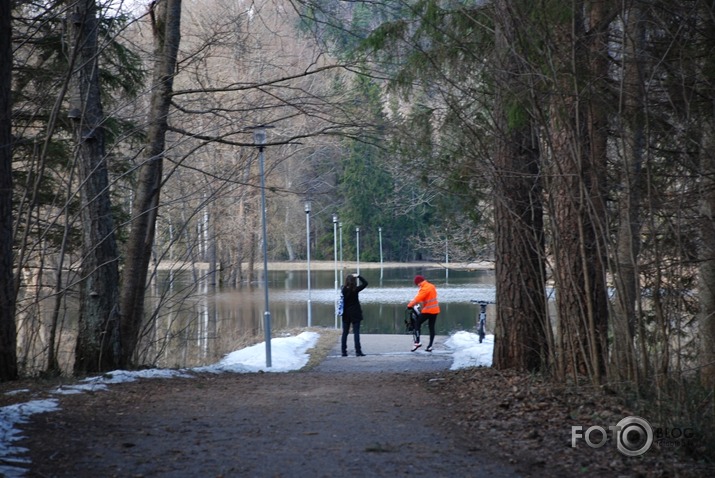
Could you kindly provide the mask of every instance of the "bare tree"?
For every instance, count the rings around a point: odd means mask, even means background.
[[[645,64],[643,56],[645,33],[643,22],[643,13],[636,1],[621,13],[624,23],[622,38],[622,63],[621,116],[619,120],[622,124],[619,150],[622,160],[618,204],[618,222],[614,255],[614,281],[617,293],[612,321],[613,337],[613,346],[611,374],[629,380],[638,381],[638,370],[635,349],[635,328],[637,321],[636,306],[640,289],[638,278],[638,258],[640,251],[642,168],[643,157],[645,149],[644,126],[644,73]]]
[[[699,282],[700,298],[700,326],[702,331],[701,356],[700,360],[702,383],[710,390],[715,390],[715,153],[715,81],[715,61],[711,55],[703,56],[700,78],[703,90],[702,94],[704,99],[703,114],[705,120],[702,126],[702,137],[700,151],[701,183],[700,224],[701,241],[700,250],[700,278]],[[715,44],[715,38],[711,35],[715,30],[715,12],[711,3],[703,2],[699,9],[699,18],[702,23],[702,31],[710,33],[703,40],[706,49],[710,50]]]
[[[704,125],[704,130],[702,162],[703,174],[701,217],[701,233],[702,237],[700,275],[700,302],[701,306],[700,317],[702,333],[701,357],[702,375],[703,383],[711,389],[715,386],[715,162],[712,152],[715,147],[715,138],[713,132],[715,128],[715,121]],[[715,118],[715,109],[712,114]]]
[[[211,0],[209,8],[189,6],[184,10],[181,69],[175,78],[171,130],[172,165],[164,174],[169,179],[162,194],[166,194],[162,214],[176,218],[175,224],[181,224],[180,213],[194,221],[200,216],[177,210],[177,206],[197,208],[204,197],[211,198],[208,207],[216,207],[225,212],[215,230],[223,270],[233,281],[251,279],[258,237],[255,226],[260,219],[258,173],[253,145],[246,128],[259,123],[276,124],[271,131],[267,159],[269,257],[295,259],[305,236],[291,226],[304,215],[302,200],[311,194],[319,211],[321,201],[335,201],[323,195],[336,181],[336,162],[329,157],[337,141],[326,134],[338,134],[358,123],[340,110],[348,95],[333,86],[346,74],[308,38],[299,38],[294,13],[281,1],[270,1],[254,4],[251,8],[225,0]],[[197,224],[183,229],[187,240],[194,241]]]
[[[117,285],[119,277],[118,266],[118,254],[111,208],[105,146],[104,120],[99,79],[98,31],[97,6],[94,0],[80,0],[69,9],[67,22],[71,29],[77,70],[73,73],[70,116],[75,122],[75,136],[81,185],[82,253],[80,292],[80,309],[74,369],[76,373],[83,373],[114,370],[119,366],[119,318]]]
[[[557,355],[559,359],[558,374],[563,378],[565,374],[588,376],[596,382],[600,382],[605,373],[607,342],[607,300],[605,284],[605,249],[602,244],[605,221],[603,204],[605,151],[603,136],[606,132],[593,103],[596,97],[587,91],[588,96],[576,86],[588,79],[593,66],[589,63],[598,50],[590,50],[585,29],[586,24],[593,25],[594,29],[601,28],[599,13],[585,10],[585,2],[576,2],[566,17],[553,19],[550,64],[553,85],[548,112],[549,125],[547,186],[553,231],[554,270],[558,321]],[[583,14],[592,14],[586,19]]]
[[[122,278],[121,295],[121,366],[126,367],[131,365],[136,347],[144,313],[144,301],[148,270],[154,242],[156,223],[159,205],[169,112],[173,88],[173,84],[180,41],[181,9],[181,0],[161,0],[152,4],[152,25],[154,36],[154,65],[146,147],[143,154],[144,163],[140,167],[132,215],[131,229],[126,249],[126,259]]]

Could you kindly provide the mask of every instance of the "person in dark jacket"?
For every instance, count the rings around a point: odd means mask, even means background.
[[[346,277],[344,286],[342,287],[343,303],[343,312],[342,317],[343,329],[341,342],[342,356],[347,356],[347,339],[349,332],[350,326],[352,323],[356,357],[366,356],[362,351],[360,340],[360,324],[363,319],[362,311],[359,299],[359,292],[366,288],[368,283],[363,277],[358,274],[351,274]]]

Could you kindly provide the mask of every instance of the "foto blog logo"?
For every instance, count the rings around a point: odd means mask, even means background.
[[[652,427],[645,419],[635,416],[630,416],[621,420],[615,425],[607,426],[615,439],[617,448],[622,454],[629,456],[638,456],[644,454],[652,445],[654,436]],[[571,445],[575,448],[578,440],[583,439],[590,448],[599,448],[603,446],[607,443],[609,436],[607,431],[604,427],[598,426],[591,426],[585,429],[581,426],[571,426]]]

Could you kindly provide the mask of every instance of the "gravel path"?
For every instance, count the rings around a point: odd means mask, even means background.
[[[404,351],[410,337],[396,336],[383,340],[364,336],[363,345],[368,357],[341,357],[337,343],[321,363],[307,372],[203,375],[188,379],[150,380],[113,386],[108,392],[62,397],[61,411],[35,416],[24,429],[28,438],[21,444],[29,448],[32,462],[30,477],[330,477],[337,476],[378,477],[412,476],[447,477],[518,477],[513,470],[480,451],[480,445],[467,442],[445,418],[446,411],[430,388],[440,386],[440,376],[452,362],[440,339],[434,353]]]

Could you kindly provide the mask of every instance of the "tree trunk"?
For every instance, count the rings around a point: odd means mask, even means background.
[[[122,328],[122,366],[127,367],[131,365],[142,325],[146,284],[155,233],[156,219],[158,211],[165,147],[165,138],[168,127],[168,117],[173,89],[173,83],[180,40],[181,0],[160,0],[152,4],[154,24],[154,49],[155,59],[147,136],[147,144],[143,156],[144,162],[140,168],[132,214],[131,232],[128,239],[121,294]]]
[[[701,233],[699,290],[700,296],[700,311],[699,324],[702,339],[700,359],[702,384],[715,391],[715,154],[715,86],[715,59],[710,55],[705,55],[702,82],[704,89],[705,106],[702,114],[706,119],[703,123],[703,138],[700,150],[702,171],[700,229]],[[715,21],[713,17],[713,7],[711,3],[702,5],[701,17],[704,24],[701,31],[712,33],[715,29]],[[714,39],[711,35],[705,39],[706,51],[712,50]]]
[[[534,92],[522,91],[517,55],[512,50],[518,43],[505,2],[499,4],[503,24],[497,26],[496,49],[498,69],[495,111],[498,131],[498,143],[494,157],[495,173],[494,181],[496,257],[496,292],[497,308],[495,337],[494,366],[500,369],[511,368],[532,371],[544,370],[548,367],[550,327],[546,305],[545,282],[542,189],[539,177],[539,154],[538,142],[527,113],[527,104],[516,104],[519,98],[527,98]],[[515,108],[521,109],[522,114],[516,114]]]
[[[704,124],[705,138],[702,147],[702,163],[703,175],[701,217],[701,231],[702,237],[700,275],[700,327],[702,331],[702,353],[700,357],[702,367],[701,376],[704,384],[715,389],[715,157],[712,153],[715,147],[715,134],[713,130],[715,126],[715,121],[711,121]],[[712,112],[715,117],[715,103]]]
[[[14,380],[18,379],[15,312],[15,292],[13,266],[13,218],[12,201],[13,197],[12,158],[13,154],[11,121],[12,115],[12,100],[11,95],[13,55],[12,50],[11,0],[0,0],[0,381]]]
[[[108,174],[105,155],[105,141],[99,79],[97,6],[94,0],[80,0],[68,13],[68,24],[72,32],[73,44],[77,49],[76,60],[77,70],[73,73],[72,84],[71,116],[75,123],[75,130],[80,186],[82,229],[82,251],[80,293],[80,306],[74,370],[78,374],[114,370],[119,366],[119,319],[117,286],[118,282],[118,255],[110,202]]]
[[[585,36],[582,2],[576,2],[571,22],[557,24],[554,28],[553,58],[555,65],[554,90],[560,93],[553,96],[549,106],[551,159],[548,190],[551,202],[554,238],[556,300],[558,314],[560,375],[587,376],[597,384],[606,370],[607,300],[605,282],[605,223],[604,190],[606,121],[600,107],[594,104],[597,91],[591,84],[586,97],[580,85],[587,79],[601,80],[607,76],[590,76],[590,71],[599,67],[600,46],[588,45]],[[590,23],[593,30],[598,28],[600,20],[595,14]]]
[[[607,152],[608,146],[610,101],[608,76],[611,63],[609,56],[609,38],[611,18],[614,10],[614,0],[602,0],[597,2],[587,2],[586,14],[588,18],[589,30],[585,35],[586,47],[588,51],[587,75],[589,79],[587,104],[588,112],[588,175],[585,196],[588,229],[585,233],[587,237],[586,248],[583,254],[584,268],[589,270],[585,280],[587,293],[590,300],[588,323],[590,358],[596,381],[599,384],[605,371],[608,357],[608,299],[606,278],[607,274],[607,249],[609,230],[607,215],[606,199],[608,195],[607,182]]]
[[[613,347],[611,372],[614,378],[637,381],[638,375],[634,342],[637,295],[638,257],[640,250],[640,236],[641,222],[640,211],[641,167],[644,149],[644,101],[642,89],[643,82],[641,71],[643,65],[641,52],[644,40],[644,30],[640,8],[634,3],[624,14],[626,28],[623,37],[623,59],[622,122],[622,145],[620,149],[622,155],[621,194],[618,200],[618,231],[616,240],[614,284],[616,288],[615,314],[612,319]]]

